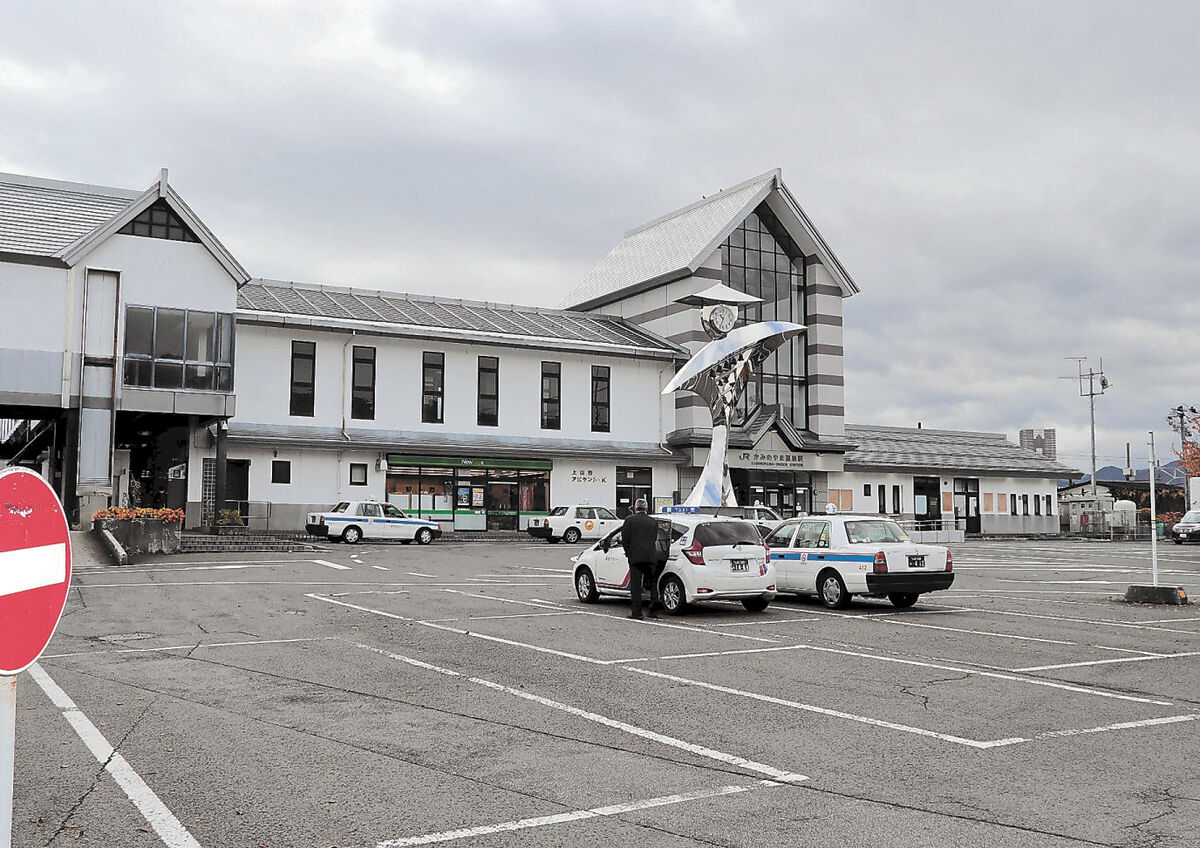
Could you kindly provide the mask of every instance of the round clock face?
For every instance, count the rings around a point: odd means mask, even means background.
[[[713,307],[709,316],[709,320],[713,327],[723,335],[726,334],[733,329],[736,322],[736,312],[731,306],[724,304],[720,304]]]

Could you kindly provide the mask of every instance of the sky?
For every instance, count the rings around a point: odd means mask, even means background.
[[[1200,273],[1200,4],[1185,2],[652,2],[518,2],[514,0],[379,2],[32,3],[0,1],[0,171],[142,190],[167,166],[172,184],[253,276],[552,307],[628,229],[775,167],[862,291],[844,303],[847,422],[1016,433],[1023,427],[1056,428],[1060,462],[1089,470],[1089,402],[1079,394],[1075,356],[1103,369],[1112,385],[1096,402],[1098,465],[1124,466],[1128,442],[1135,466],[1146,467],[1148,431],[1155,431],[1160,461],[1173,460],[1169,409],[1200,403],[1197,278]]]

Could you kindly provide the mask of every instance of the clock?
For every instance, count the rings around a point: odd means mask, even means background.
[[[706,306],[702,309],[701,317],[702,326],[707,334],[714,339],[722,338],[735,327],[737,319],[737,311],[732,305],[724,303],[719,303]]]

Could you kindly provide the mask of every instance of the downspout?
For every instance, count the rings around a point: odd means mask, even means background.
[[[345,394],[347,363],[347,352],[356,335],[356,330],[351,329],[350,336],[343,347],[343,359],[341,373],[341,386],[340,393],[341,415],[341,434],[347,442],[352,441],[346,430],[347,420],[345,398]]]

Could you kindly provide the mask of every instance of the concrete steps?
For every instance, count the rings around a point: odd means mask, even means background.
[[[181,553],[256,552],[308,552],[325,550],[324,546],[320,546],[297,538],[292,535],[253,534],[245,533],[214,535],[205,533],[183,532],[181,542]]]

